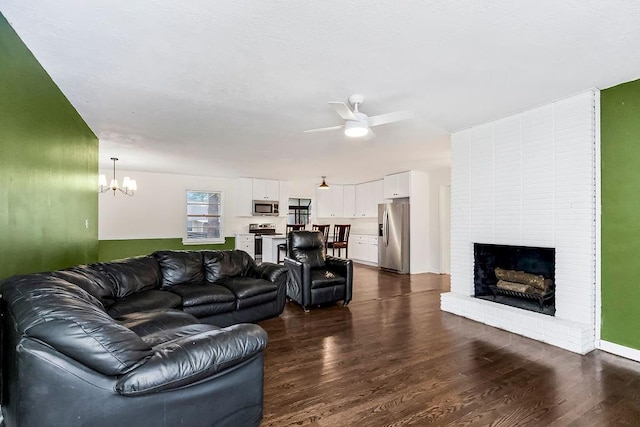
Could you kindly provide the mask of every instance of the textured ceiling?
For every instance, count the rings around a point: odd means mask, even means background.
[[[450,132],[595,87],[604,88],[640,77],[640,2],[633,0],[450,1],[274,1],[244,0],[231,2],[159,0],[0,0],[0,10],[99,138],[101,166],[109,168],[110,156],[120,156],[120,169],[226,176],[247,176],[318,181],[320,175],[328,175],[330,182],[351,183],[376,178],[390,172],[448,166]],[[363,93],[366,98],[361,110],[370,115],[413,108],[415,120],[375,127],[377,138],[367,141],[349,140],[339,131],[314,134],[302,133],[306,129],[343,124],[326,101],[345,101],[351,93]]]

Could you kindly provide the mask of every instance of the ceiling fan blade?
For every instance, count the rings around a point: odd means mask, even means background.
[[[329,103],[340,116],[345,120],[358,120],[358,119],[350,108],[343,102],[332,102],[330,101]]]
[[[322,128],[307,130],[303,131],[306,133],[311,133],[327,131],[335,130],[344,128],[344,125],[339,125],[341,126],[337,126]]]
[[[376,135],[370,127],[367,133],[363,138],[365,140],[371,140],[375,138],[376,136]]]
[[[376,126],[380,125],[404,120],[413,119],[415,116],[414,112],[409,110],[402,111],[398,111],[369,117],[369,126]]]

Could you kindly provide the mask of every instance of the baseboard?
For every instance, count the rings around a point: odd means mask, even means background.
[[[606,341],[600,340],[598,347],[600,350],[620,356],[629,359],[640,362],[640,350],[635,349]]]
[[[373,267],[377,267],[378,265],[377,263],[356,259],[352,259],[353,262],[356,263]]]

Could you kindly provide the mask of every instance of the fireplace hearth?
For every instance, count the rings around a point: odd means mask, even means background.
[[[555,315],[555,248],[548,248],[474,243],[474,296],[477,298],[549,315]]]

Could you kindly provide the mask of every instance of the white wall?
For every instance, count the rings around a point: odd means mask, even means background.
[[[440,225],[441,218],[440,193],[440,187],[450,185],[450,168],[439,168],[428,173],[429,179],[429,233],[428,256],[428,271],[436,273],[449,273],[448,269],[442,271],[442,261],[443,257],[449,258],[449,233],[445,236],[441,236]],[[447,243],[443,246],[442,238]],[[449,222],[449,217],[443,220]],[[447,216],[450,212],[446,209]],[[444,255],[443,251],[448,251]]]
[[[117,177],[120,183],[123,176],[128,175],[135,179],[139,190],[131,197],[116,192],[114,197],[112,191],[99,196],[99,240],[126,239],[180,238],[185,237],[186,190],[195,190],[222,191],[223,197],[224,222],[223,224],[225,236],[232,236],[237,232],[247,232],[249,222],[274,222],[284,229],[285,218],[270,217],[250,218],[236,218],[236,179],[196,176],[128,171],[117,171]],[[112,176],[112,170],[102,170],[108,177]]]
[[[249,223],[275,222],[279,232],[285,232],[286,218],[272,217],[236,217],[236,179],[129,171],[117,171],[117,177],[120,183],[125,175],[137,180],[138,190],[133,198],[119,193],[114,196],[112,191],[99,196],[99,222],[98,227],[100,240],[128,239],[183,238],[185,233],[186,190],[198,190],[223,191],[224,224],[224,236],[232,236],[238,232],[247,232]],[[449,185],[450,179],[449,169],[441,168],[428,174],[428,210],[424,247],[421,255],[427,259],[425,271],[440,273],[441,246],[439,240],[439,185]],[[376,218],[333,218],[329,219],[312,217],[312,223],[347,223],[352,225],[352,234],[376,234],[378,226]],[[312,199],[312,214],[315,210],[315,189],[318,183],[289,181],[289,197]],[[105,169],[100,171],[110,179],[113,171]]]

